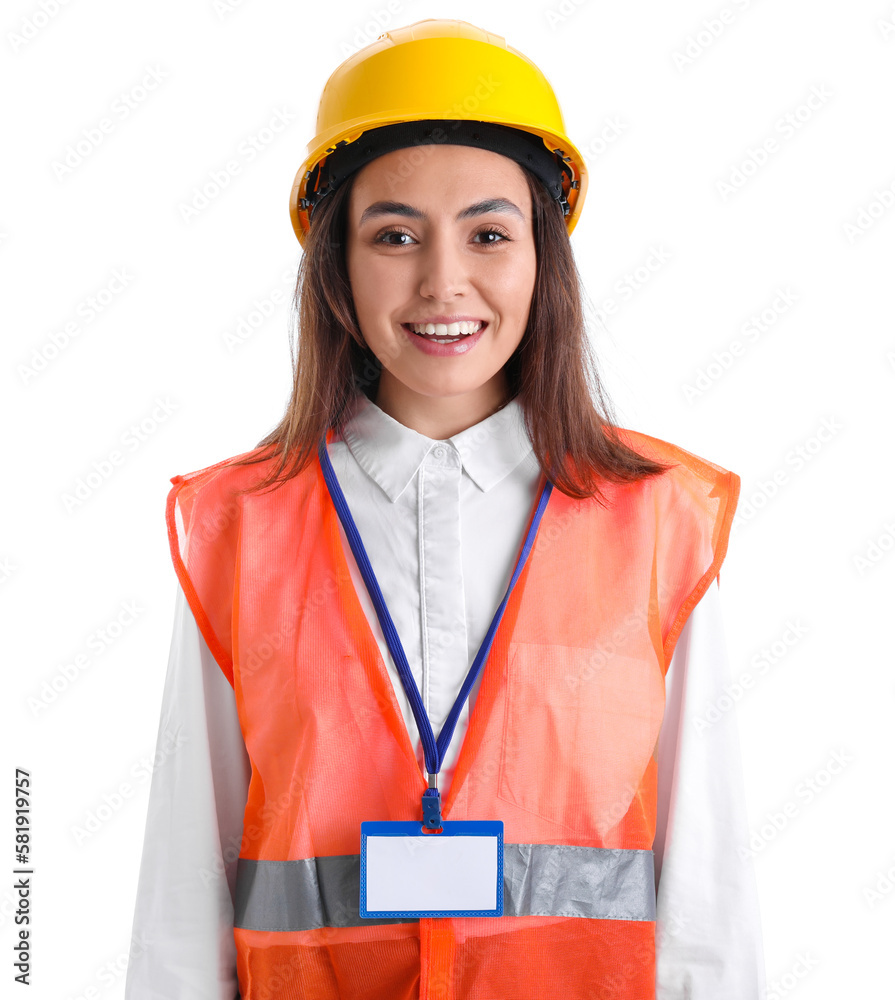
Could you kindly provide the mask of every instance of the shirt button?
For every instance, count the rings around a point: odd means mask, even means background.
[[[446,456],[446,451],[445,446],[439,445],[434,448],[433,455],[438,459],[442,459]]]

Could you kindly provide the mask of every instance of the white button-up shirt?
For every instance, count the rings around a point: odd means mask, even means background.
[[[540,473],[517,399],[479,423],[441,442],[402,425],[364,397],[342,436],[329,445],[329,455],[391,615],[436,736],[450,710],[507,587],[538,492]],[[160,743],[176,732],[186,736],[177,754],[153,775],[134,923],[134,946],[127,976],[126,1000],[234,1000],[238,995],[233,919],[235,872],[251,767],[240,730],[233,692],[201,635],[180,588],[158,735]],[[694,609],[679,638],[666,678],[666,710],[659,741],[657,833],[654,846],[657,884],[657,1000],[757,1000],[765,987],[757,886],[747,850],[748,832],[735,713],[731,710],[709,726],[694,724],[730,679],[717,580]],[[357,593],[388,669],[422,772],[426,771],[415,720],[359,569],[340,525],[343,547]],[[479,686],[477,681],[460,716],[440,772],[439,788],[446,795]]]

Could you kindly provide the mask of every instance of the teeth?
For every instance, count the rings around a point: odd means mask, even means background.
[[[407,324],[414,333],[423,334],[429,336],[449,337],[468,336],[478,331],[482,326],[482,322],[462,321],[449,324],[435,323],[415,323]]]

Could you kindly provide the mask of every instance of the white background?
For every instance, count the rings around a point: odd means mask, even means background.
[[[13,768],[29,768],[34,781],[35,957],[32,998],[121,997],[176,584],[163,521],[169,479],[253,447],[278,421],[290,387],[288,307],[278,307],[233,348],[227,345],[261,302],[288,299],[300,252],[286,208],[293,178],[315,129],[316,104],[325,79],[341,60],[385,29],[428,17],[460,17],[505,37],[547,73],[590,172],[586,204],[572,241],[591,305],[590,319],[620,423],[676,443],[742,476],[741,514],[720,579],[734,676],[753,679],[749,690],[721,693],[712,710],[738,711],[770,984],[798,1000],[892,995],[890,957],[895,910],[891,735],[894,687],[891,647],[895,530],[891,440],[895,360],[892,296],[895,255],[895,5],[877,0],[765,2],[419,2],[313,4],[268,0],[133,3],[73,0],[13,0],[2,13],[2,196],[0,226],[3,325],[4,527],[0,550],[6,667],[0,861],[0,981],[12,983]],[[241,171],[189,222],[181,209],[234,158]],[[123,461],[73,506],[64,498],[116,449]],[[103,311],[85,322],[86,302],[110,288]],[[86,138],[105,117],[113,126],[96,147]],[[764,312],[764,331],[748,340],[743,326]],[[273,137],[252,160],[244,153],[252,137]],[[777,147],[758,166],[752,153],[770,139]],[[56,169],[82,140],[82,162]],[[278,116],[288,122],[278,133],[263,131]],[[618,291],[629,275],[637,290]]]

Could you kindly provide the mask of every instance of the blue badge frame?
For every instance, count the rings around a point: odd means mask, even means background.
[[[421,822],[383,821],[366,821],[361,823],[360,896],[359,916],[366,919],[400,917],[503,917],[504,847],[504,821],[455,821],[443,820],[441,833],[426,832]],[[496,888],[497,906],[490,910],[368,910],[366,904],[367,840],[369,836],[419,837],[428,836],[484,836],[497,838],[497,883]]]

